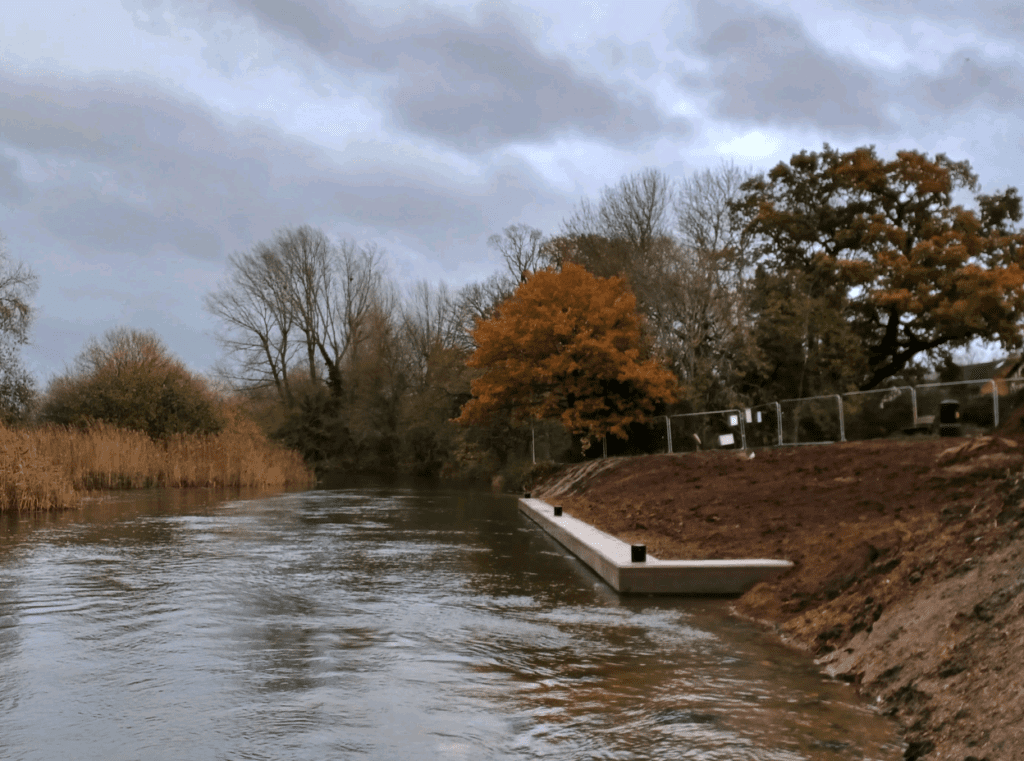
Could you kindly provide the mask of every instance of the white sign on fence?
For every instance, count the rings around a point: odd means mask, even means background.
[[[729,415],[729,423],[730,427],[735,427],[739,425],[739,419],[738,415],[732,414],[734,415]]]
[[[752,419],[752,412],[750,408],[746,408],[745,411],[745,420],[748,424],[753,422]]]
[[[729,446],[733,446],[735,444],[735,440],[733,434],[729,433],[725,434],[721,434],[719,437],[719,445],[723,447]]]

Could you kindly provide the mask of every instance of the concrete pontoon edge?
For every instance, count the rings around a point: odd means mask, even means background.
[[[659,560],[648,554],[646,562],[631,562],[631,545],[567,514],[556,517],[552,506],[539,499],[519,498],[519,509],[588,566],[618,592],[624,594],[661,594],[739,596],[756,584],[781,574],[793,567],[793,563],[785,560],[761,559],[710,560]]]

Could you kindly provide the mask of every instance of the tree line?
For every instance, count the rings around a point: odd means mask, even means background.
[[[530,387],[522,363],[499,378],[494,368],[510,366],[515,352],[540,366],[557,317],[541,304],[583,304],[577,266],[602,282],[617,278],[634,298],[638,324],[634,360],[657,362],[675,377],[674,391],[659,380],[647,413],[696,411],[875,387],[951,361],[952,352],[979,340],[1018,350],[1024,294],[1020,197],[1015,188],[984,195],[968,163],[906,150],[884,160],[870,146],[843,153],[827,145],[819,152],[802,151],[763,175],[727,164],[677,181],[653,168],[628,176],[593,199],[582,199],[554,236],[524,225],[511,225],[488,241],[502,256],[506,270],[457,290],[420,283],[402,295],[390,279],[380,250],[349,242],[331,243],[322,232],[305,226],[286,230],[232,259],[230,279],[208,299],[208,307],[222,322],[232,381],[279,410],[281,434],[314,457],[334,458],[347,464],[436,472],[454,462],[500,464],[522,443],[526,419],[559,418],[578,438],[624,426],[583,424],[575,398],[566,402],[568,375],[551,370]],[[565,276],[544,286],[547,295],[537,302],[542,272]],[[614,396],[610,380],[588,399]],[[572,338],[549,350],[570,357]],[[645,415],[620,409],[623,420]],[[973,209],[953,202],[968,195]],[[532,337],[509,344],[513,333]],[[595,330],[583,322],[573,330]]]
[[[421,282],[401,291],[388,271],[385,253],[376,246],[335,240],[309,225],[285,229],[229,259],[227,279],[205,299],[207,310],[218,319],[224,354],[217,373],[250,402],[265,427],[314,462],[355,469],[479,475],[496,471],[522,452],[532,421],[554,419],[581,443],[609,433],[624,436],[648,415],[718,409],[782,399],[869,389],[951,362],[952,353],[979,340],[1019,350],[1024,296],[1022,204],[1016,188],[984,195],[968,163],[906,150],[887,160],[869,146],[842,153],[826,144],[820,152],[803,151],[763,174],[726,164],[677,180],[654,168],[629,175],[594,199],[583,198],[554,235],[516,223],[488,240],[504,261],[505,270],[459,289]],[[22,299],[0,301],[0,359],[6,359],[0,385],[8,415],[18,407],[18,368],[8,360],[24,336],[26,312],[17,310],[34,284],[29,272],[6,266],[13,280],[0,282],[0,291]],[[67,377],[51,383],[40,409],[56,420],[68,384],[96,374],[95,349]]]

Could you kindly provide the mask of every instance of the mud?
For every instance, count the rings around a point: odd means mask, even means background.
[[[955,759],[961,761],[1024,759],[1024,513],[1024,439],[1017,435],[968,439],[891,440],[734,453],[705,453],[599,460],[566,469],[534,489],[538,496],[564,507],[567,512],[629,542],[646,544],[650,553],[664,559],[781,558],[795,562],[795,569],[776,581],[759,585],[735,602],[735,612],[768,625],[787,641],[812,652],[827,673],[855,684],[862,694],[904,727],[907,759]]]

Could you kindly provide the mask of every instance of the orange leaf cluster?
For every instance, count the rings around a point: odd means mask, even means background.
[[[500,410],[510,410],[516,419],[559,419],[568,431],[595,439],[610,434],[627,439],[627,427],[653,413],[658,406],[673,401],[677,392],[676,377],[656,360],[642,357],[641,319],[636,310],[636,299],[620,277],[597,278],[578,265],[567,262],[561,271],[543,270],[533,273],[499,309],[493,318],[479,322],[472,334],[477,348],[467,364],[484,372],[472,384],[473,398],[464,406],[457,422],[465,424],[483,423]]]

